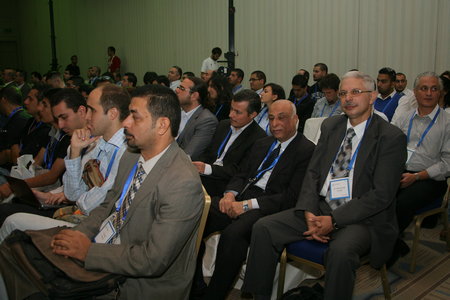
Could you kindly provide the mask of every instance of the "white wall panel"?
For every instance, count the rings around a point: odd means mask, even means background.
[[[406,73],[412,85],[413,76],[425,70],[435,70],[439,72],[450,68],[450,0],[261,0],[235,0],[236,14],[236,65],[246,72],[245,83],[248,87],[249,72],[259,69],[266,73],[269,81],[280,83],[288,90],[291,78],[300,67],[311,71],[315,62],[325,62],[331,72],[341,75],[349,69],[356,68],[375,76],[380,67],[389,66]],[[58,59],[63,68],[67,65],[72,54],[77,53],[83,76],[90,65],[99,65],[104,72],[106,65],[106,47],[114,45],[123,63],[122,71],[132,71],[136,73],[141,84],[143,73],[150,70],[165,75],[169,67],[175,64],[198,75],[202,60],[208,56],[212,47],[219,46],[226,52],[228,48],[228,0],[130,0],[126,1],[110,0],[54,0]],[[48,0],[19,0],[20,42],[22,60],[25,68],[43,72],[47,70],[51,61],[50,39],[48,15]]]

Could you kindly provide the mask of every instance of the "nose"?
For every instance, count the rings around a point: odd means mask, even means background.
[[[63,129],[65,124],[64,120],[60,119],[58,119],[58,127],[61,129]]]
[[[129,128],[130,121],[131,115],[130,113],[122,122],[123,127],[125,128]]]

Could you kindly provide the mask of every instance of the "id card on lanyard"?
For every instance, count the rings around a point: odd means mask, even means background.
[[[439,107],[435,115],[432,120],[427,127],[420,138],[415,148],[409,147],[407,147],[407,159],[406,163],[408,163],[410,159],[417,149],[423,142],[426,136],[436,122],[438,116],[441,110]],[[416,116],[416,112],[414,112],[410,119],[407,134],[407,144],[409,144],[412,127],[414,118]]]
[[[365,132],[370,124],[372,116],[367,121],[364,131],[363,137],[361,139],[355,151],[352,156],[350,161],[346,169],[347,171],[347,176],[330,180],[330,184],[329,188],[330,192],[330,200],[336,200],[340,199],[351,198],[350,181],[349,175],[352,170],[358,154],[361,144],[365,134]],[[338,154],[340,150],[339,149],[333,161],[335,161]],[[333,174],[333,165],[329,171]]]
[[[93,241],[96,243],[109,243],[118,233],[115,228],[113,222],[114,219],[117,215],[120,210],[125,199],[129,189],[134,176],[137,170],[138,163],[136,163],[130,173],[128,177],[122,190],[122,192],[115,210],[115,214],[110,215],[105,221],[102,225],[98,234],[94,237]],[[127,214],[125,212],[122,220],[125,220]]]

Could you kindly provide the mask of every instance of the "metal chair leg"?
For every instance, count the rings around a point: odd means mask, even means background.
[[[279,299],[282,297],[284,290],[285,278],[286,272],[287,256],[286,249],[284,249],[281,255],[280,262],[279,273],[278,282],[277,299]]]
[[[423,222],[423,217],[419,216],[416,221],[415,224],[414,233],[414,237],[411,252],[411,261],[409,271],[410,273],[414,273],[415,271],[416,265],[417,247],[418,249],[419,239],[421,226],[422,220]]]
[[[390,285],[387,276],[387,271],[385,263],[380,270],[380,275],[383,288],[384,295],[386,300],[391,300],[391,294]]]

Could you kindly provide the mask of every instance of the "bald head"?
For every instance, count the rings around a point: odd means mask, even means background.
[[[278,141],[283,142],[288,140],[295,135],[297,129],[298,117],[296,113],[296,107],[291,101],[287,100],[276,100],[271,106],[269,110],[269,119],[270,129],[272,134]]]

